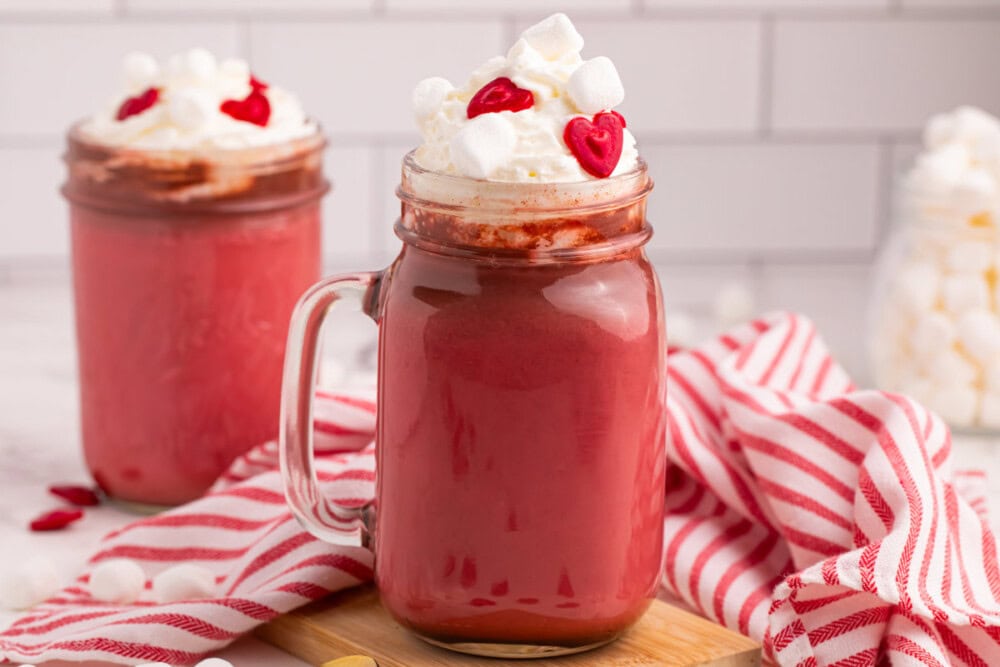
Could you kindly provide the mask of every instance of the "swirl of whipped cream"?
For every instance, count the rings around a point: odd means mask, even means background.
[[[910,220],[916,222],[940,222],[956,226],[1000,227],[1000,120],[977,107],[964,106],[949,113],[938,114],[931,118],[924,129],[924,149],[902,182],[901,201]]]
[[[565,14],[558,13],[525,30],[506,55],[493,57],[473,72],[468,82],[459,89],[441,77],[426,79],[416,86],[413,96],[413,108],[423,140],[414,157],[421,167],[435,172],[503,182],[570,182],[591,180],[595,177],[584,170],[563,139],[567,123],[576,116],[590,118],[595,114],[612,109],[624,100],[624,91],[614,64],[606,56],[584,61],[580,55],[583,39]],[[484,85],[504,76],[519,88],[530,90],[535,100],[532,107],[518,111],[500,111],[468,117],[469,103]],[[624,129],[621,155],[611,175],[625,173],[637,167],[638,159],[635,139],[628,129]]]
[[[229,59],[218,62],[213,54],[204,49],[196,48],[172,56],[162,69],[152,55],[136,52],[126,55],[123,64],[125,90],[110,101],[104,110],[84,121],[79,128],[82,135],[104,145],[156,150],[237,149],[277,144],[314,134],[318,129],[315,123],[307,118],[298,98],[277,86],[252,86],[250,69],[246,61]],[[229,100],[243,100],[256,89],[266,97],[271,112],[263,125],[239,119],[222,111],[222,104]],[[120,120],[122,104],[155,88],[155,103]]]

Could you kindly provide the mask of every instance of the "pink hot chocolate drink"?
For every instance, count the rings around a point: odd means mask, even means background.
[[[613,64],[607,58],[581,59],[582,39],[565,16],[556,15],[525,31],[506,56],[489,60],[459,89],[439,77],[425,80],[414,91],[414,107],[425,141],[402,161],[402,215],[395,227],[404,247],[388,270],[330,278],[307,292],[293,315],[283,390],[282,460],[287,496],[296,516],[314,534],[334,544],[365,544],[375,551],[375,575],[384,606],[399,622],[425,640],[458,651],[498,657],[536,657],[578,652],[613,640],[639,618],[652,600],[661,572],[665,478],[665,343],[660,288],[643,248],[652,233],[644,215],[651,182],[622,116],[613,110],[624,95]],[[363,509],[335,506],[319,494],[312,463],[311,392],[318,330],[331,304],[353,297],[380,326],[376,502]]]
[[[69,174],[63,192],[69,201],[80,377],[82,436],[86,462],[101,489],[120,501],[158,506],[182,503],[202,495],[237,456],[277,435],[281,372],[288,321],[297,297],[320,276],[320,196],[328,188],[321,171],[322,137],[289,94],[256,80],[241,61],[216,62],[208,52],[196,50],[175,56],[162,71],[150,57],[134,53],[126,59],[127,94],[111,108],[73,127],[65,157]]]

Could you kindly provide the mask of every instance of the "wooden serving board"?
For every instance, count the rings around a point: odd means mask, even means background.
[[[505,660],[462,655],[429,645],[401,628],[381,606],[377,593],[371,585],[338,594],[280,617],[257,630],[256,635],[315,666],[346,655],[363,654],[375,659],[380,667],[497,667],[516,664],[520,667],[621,667],[662,666],[748,667],[761,665],[761,648],[750,639],[658,600],[635,626],[617,641],[589,652],[564,657],[527,660]]]

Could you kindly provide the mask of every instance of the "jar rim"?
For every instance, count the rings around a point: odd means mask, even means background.
[[[525,215],[541,214],[546,217],[570,214],[582,215],[624,207],[645,198],[654,186],[645,161],[640,157],[635,168],[627,172],[606,178],[577,181],[549,182],[524,182],[496,181],[436,172],[422,166],[417,162],[415,149],[408,152],[403,158],[401,183],[396,190],[397,197],[405,204],[425,210],[455,214],[465,209],[475,209],[481,215],[493,212],[508,215],[512,208]]]
[[[78,122],[67,132],[67,146],[62,158],[69,172],[61,193],[72,203],[92,208],[136,214],[155,211],[159,214],[224,213],[238,214],[290,208],[318,199],[331,187],[322,174],[322,152],[328,142],[317,124],[313,134],[276,143],[237,149],[210,148],[188,149],[148,149],[102,143],[83,133]]]

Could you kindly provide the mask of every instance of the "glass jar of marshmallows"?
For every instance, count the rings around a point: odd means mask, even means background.
[[[896,187],[896,226],[881,259],[873,303],[870,349],[875,380],[880,389],[908,394],[939,414],[951,427],[963,430],[1000,430],[1000,202],[1000,120],[978,109],[966,107],[932,118],[924,131],[924,150]]]

